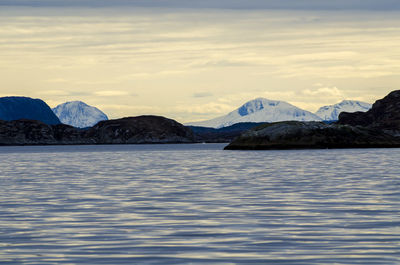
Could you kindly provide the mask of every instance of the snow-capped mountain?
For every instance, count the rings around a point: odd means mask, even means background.
[[[108,116],[95,107],[90,106],[83,102],[79,101],[72,101],[61,104],[56,107],[52,109],[53,111],[62,123],[70,125],[76,127],[81,128],[90,127],[96,124],[100,121],[104,120],[108,120]]]
[[[229,126],[233,124],[244,122],[273,122],[293,120],[300,121],[321,121],[322,119],[318,116],[312,113],[294,106],[286,102],[282,101],[269,100],[264,98],[258,98],[244,104],[244,105],[224,116],[205,121],[188,123],[188,125],[218,128]]]
[[[365,112],[369,110],[372,106],[373,105],[365,102],[349,100],[343,100],[342,102],[332,105],[324,106],[319,109],[315,114],[321,118],[322,119],[328,121],[334,121],[338,120],[338,117],[341,112],[355,112],[360,111]]]

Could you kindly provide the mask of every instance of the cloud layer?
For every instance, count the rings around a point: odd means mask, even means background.
[[[184,10],[176,9],[162,10],[150,8],[144,9],[85,9],[51,8],[10,8],[0,9],[0,69],[2,77],[0,83],[2,95],[16,94],[43,98],[53,106],[66,101],[79,99],[102,108],[110,117],[116,117],[143,114],[156,114],[168,116],[184,122],[212,118],[226,113],[248,100],[261,96],[288,101],[306,109],[313,110],[324,104],[333,104],[342,99],[358,99],[371,102],[396,88],[400,80],[400,15],[395,12],[350,12],[243,10]]]

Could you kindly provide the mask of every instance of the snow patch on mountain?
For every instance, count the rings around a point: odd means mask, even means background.
[[[369,110],[372,106],[372,104],[364,102],[351,100],[343,100],[342,102],[332,105],[324,106],[319,109],[315,114],[321,118],[322,120],[329,121],[334,121],[338,120],[339,114],[342,112],[355,112],[360,111],[365,112]]]
[[[79,101],[72,101],[61,104],[56,107],[52,109],[53,111],[62,123],[70,125],[76,127],[81,128],[90,127],[96,124],[100,121],[104,120],[108,120],[107,114],[105,114],[96,107],[90,106],[83,102]]]
[[[286,102],[282,101],[269,100],[264,98],[257,98],[246,103],[237,109],[224,116],[209,120],[189,123],[188,125],[197,126],[220,128],[243,122],[273,122],[293,120],[300,121],[321,121],[322,119],[318,116],[308,111],[301,109]]]

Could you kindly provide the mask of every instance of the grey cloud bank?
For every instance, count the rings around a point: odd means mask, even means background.
[[[251,1],[235,0],[223,0],[219,1],[211,0],[196,1],[180,0],[116,0],[112,1],[98,0],[40,0],[36,1],[28,0],[0,0],[0,6],[18,6],[41,7],[118,7],[122,6],[137,7],[182,8],[204,8],[227,9],[276,9],[299,10],[366,10],[374,11],[379,10],[383,11],[396,10],[400,10],[400,1],[394,0],[383,0],[379,1],[373,0],[340,0],[332,1],[310,0],[255,0]]]

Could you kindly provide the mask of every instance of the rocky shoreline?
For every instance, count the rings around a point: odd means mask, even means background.
[[[339,116],[339,121],[332,124],[327,124],[320,122],[302,122],[292,121],[273,123],[259,126],[248,131],[242,134],[228,145],[224,148],[227,150],[260,150],[283,149],[312,149],[335,148],[396,148],[400,147],[400,90],[392,92],[384,98],[375,102],[370,110],[366,112],[342,113]]]
[[[320,149],[343,148],[377,148],[400,147],[400,138],[371,129],[361,127],[357,127],[345,125],[327,124],[320,122],[301,122],[293,121],[287,122],[272,123],[260,126],[244,133],[224,148],[227,150],[274,150],[297,149]]]
[[[142,116],[103,121],[88,129],[79,129],[65,124],[49,125],[39,121],[31,120],[0,121],[0,145],[75,145],[98,144],[140,144],[163,143],[194,143],[194,135],[192,131],[176,121],[159,116],[150,116]]]

